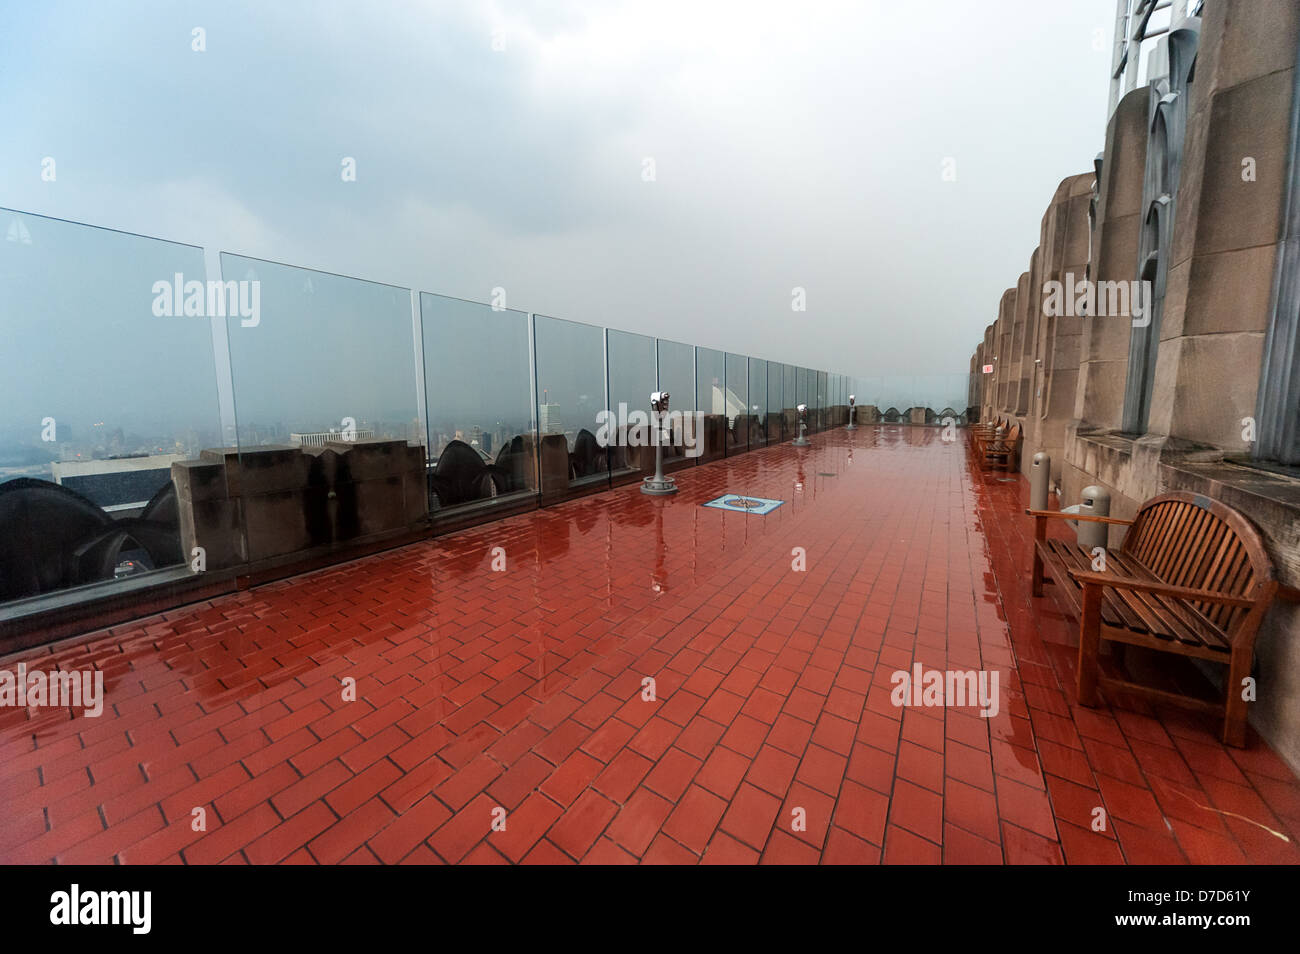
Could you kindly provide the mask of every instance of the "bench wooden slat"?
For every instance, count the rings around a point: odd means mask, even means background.
[[[1219,532],[1208,541],[1203,561],[1203,567],[1198,569],[1196,580],[1197,584],[1200,588],[1213,589],[1213,578],[1233,543],[1233,536],[1229,527],[1225,524],[1218,528]]]
[[[1157,538],[1155,550],[1145,562],[1155,576],[1163,579],[1176,552],[1180,547],[1192,514],[1190,508],[1173,508],[1169,511],[1169,517],[1161,535]]]
[[[1130,616],[1127,626],[1137,631],[1148,632],[1163,638],[1169,638],[1170,634],[1164,632],[1157,615],[1153,613],[1142,599],[1134,599],[1131,591],[1114,590],[1114,599],[1122,605]],[[1130,565],[1118,554],[1111,554],[1107,560],[1107,569],[1112,570],[1119,576],[1137,579],[1152,578],[1151,574],[1135,561]]]
[[[1196,618],[1183,604],[1162,595],[1129,590],[1121,590],[1116,593],[1119,599],[1144,618],[1148,632],[1160,638],[1171,639],[1194,646],[1207,645],[1227,650],[1227,639],[1205,620]],[[1164,582],[1140,564],[1127,560],[1120,554],[1112,554],[1107,564],[1122,567],[1128,576],[1141,580]]]
[[[1248,557],[1243,547],[1238,544],[1233,547],[1231,558],[1224,561],[1225,568],[1219,581],[1210,588],[1236,594],[1243,591],[1241,585],[1249,576],[1250,571]],[[1221,625],[1227,626],[1234,615],[1238,612],[1237,608],[1225,606],[1213,607],[1211,618]]]
[[[1161,578],[1169,579],[1185,567],[1205,539],[1206,532],[1215,518],[1207,511],[1195,510],[1187,513],[1185,528],[1178,539],[1169,549],[1169,557],[1151,569]]]
[[[1182,697],[1165,690],[1101,677],[1101,642],[1123,643],[1226,664],[1223,699],[1214,706],[1224,714],[1223,741],[1233,745],[1245,745],[1246,704],[1238,686],[1250,673],[1257,630],[1279,586],[1258,530],[1244,516],[1219,501],[1185,492],[1173,492],[1155,497],[1141,506],[1119,550],[1107,550],[1106,572],[1092,572],[1092,553],[1072,541],[1046,538],[1048,514],[1031,512],[1035,525],[1033,593],[1039,596],[1047,569],[1065,610],[1080,619],[1078,697],[1080,704],[1095,705],[1098,686],[1144,694],[1160,702],[1182,702]]]
[[[1229,531],[1227,525],[1217,521],[1206,540],[1206,544],[1201,551],[1188,565],[1182,584],[1196,588],[1203,588],[1216,552],[1222,544],[1225,537]]]

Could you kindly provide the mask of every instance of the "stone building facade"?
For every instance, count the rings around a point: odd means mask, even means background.
[[[1062,506],[1078,502],[1084,486],[1101,486],[1111,494],[1111,515],[1131,518],[1145,499],[1181,488],[1220,499],[1249,516],[1263,532],[1286,597],[1274,604],[1257,643],[1258,700],[1252,708],[1251,723],[1300,771],[1300,606],[1290,598],[1300,586],[1300,78],[1300,5],[1293,0],[1205,0],[1180,9],[1147,65],[1148,81],[1117,97],[1093,170],[1063,179],[1047,208],[1029,268],[1004,295],[972,358],[971,400],[983,420],[1010,419],[1023,425],[1022,470],[1027,473],[1035,452],[1051,454],[1051,480]],[[1119,546],[1122,528],[1115,528],[1109,544]]]

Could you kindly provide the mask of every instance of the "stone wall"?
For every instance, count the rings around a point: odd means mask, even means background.
[[[1140,350],[1149,336],[1127,316],[1092,315],[1076,320],[1076,342],[1061,340],[1065,320],[1044,319],[1032,348],[1039,370],[1022,463],[1042,448],[1052,454],[1064,505],[1078,501],[1085,486],[1100,485],[1112,494],[1111,515],[1132,518],[1143,501],[1171,489],[1187,489],[1223,500],[1259,525],[1283,585],[1300,588],[1300,479],[1250,465],[1251,429],[1259,395],[1264,344],[1273,315],[1289,167],[1300,8],[1293,0],[1219,0],[1205,4],[1203,21],[1192,20],[1170,35],[1169,75],[1155,77],[1161,88],[1139,87],[1122,98],[1109,121],[1096,182],[1094,219],[1087,247],[1081,222],[1094,198],[1083,189],[1084,175],[1065,180],[1044,216],[1039,248],[1043,280],[1085,267],[1093,282],[1131,281],[1158,276],[1163,296],[1151,327],[1156,342],[1146,423],[1125,434],[1126,387],[1131,415],[1142,362],[1130,349]],[[1281,601],[1270,611],[1257,642],[1259,692],[1250,720],[1292,766],[1300,771],[1300,609]],[[997,372],[982,390],[984,412],[1019,418],[1023,353],[1014,347],[1022,309],[1007,302],[1022,293],[1020,286],[1006,292],[976,354],[997,346]],[[1178,93],[1180,64],[1191,72],[1184,93]],[[1122,529],[1112,528],[1110,546],[1122,545]],[[1016,368],[1001,367],[1012,349]],[[1160,195],[1162,181],[1174,191]]]
[[[172,481],[176,485],[183,551],[188,554],[201,547],[207,571],[235,569],[254,575],[300,564],[344,548],[357,548],[428,530],[428,491],[423,448],[398,440],[369,439],[352,442],[329,442],[320,447],[271,446],[246,449],[226,448],[203,450],[199,459],[172,464]]]

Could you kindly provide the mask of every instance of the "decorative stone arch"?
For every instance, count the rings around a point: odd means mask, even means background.
[[[1162,315],[1172,243],[1172,232],[1184,145],[1189,82],[1195,66],[1200,31],[1193,25],[1173,31],[1168,38],[1169,75],[1151,84],[1146,160],[1143,193],[1147,211],[1140,239],[1136,273],[1143,286],[1143,323],[1131,326],[1129,356],[1121,427],[1125,433],[1140,435],[1148,430]]]
[[[1172,198],[1162,194],[1150,203],[1144,223],[1139,244],[1138,276],[1142,284],[1142,306],[1145,325],[1133,324],[1131,329],[1128,370],[1126,381],[1123,428],[1125,432],[1135,434],[1145,433],[1149,417],[1159,341],[1159,329],[1169,253],[1169,232],[1172,227]],[[1131,300],[1131,311],[1136,311]]]

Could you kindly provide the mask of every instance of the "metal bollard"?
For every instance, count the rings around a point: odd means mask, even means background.
[[[1083,503],[1066,508],[1063,512],[1085,514],[1096,516],[1109,516],[1110,504],[1110,494],[1103,488],[1095,485],[1085,488],[1082,492]],[[1098,547],[1104,548],[1108,545],[1109,525],[1102,523],[1075,521],[1067,521],[1076,532],[1078,543],[1090,551]]]
[[[849,431],[856,430],[855,417],[855,395],[851,394],[848,397],[848,422],[845,429]]]
[[[1044,452],[1034,454],[1030,474],[1030,508],[1036,510],[1046,510],[1048,506],[1048,500],[1051,465],[1051,456]]]

